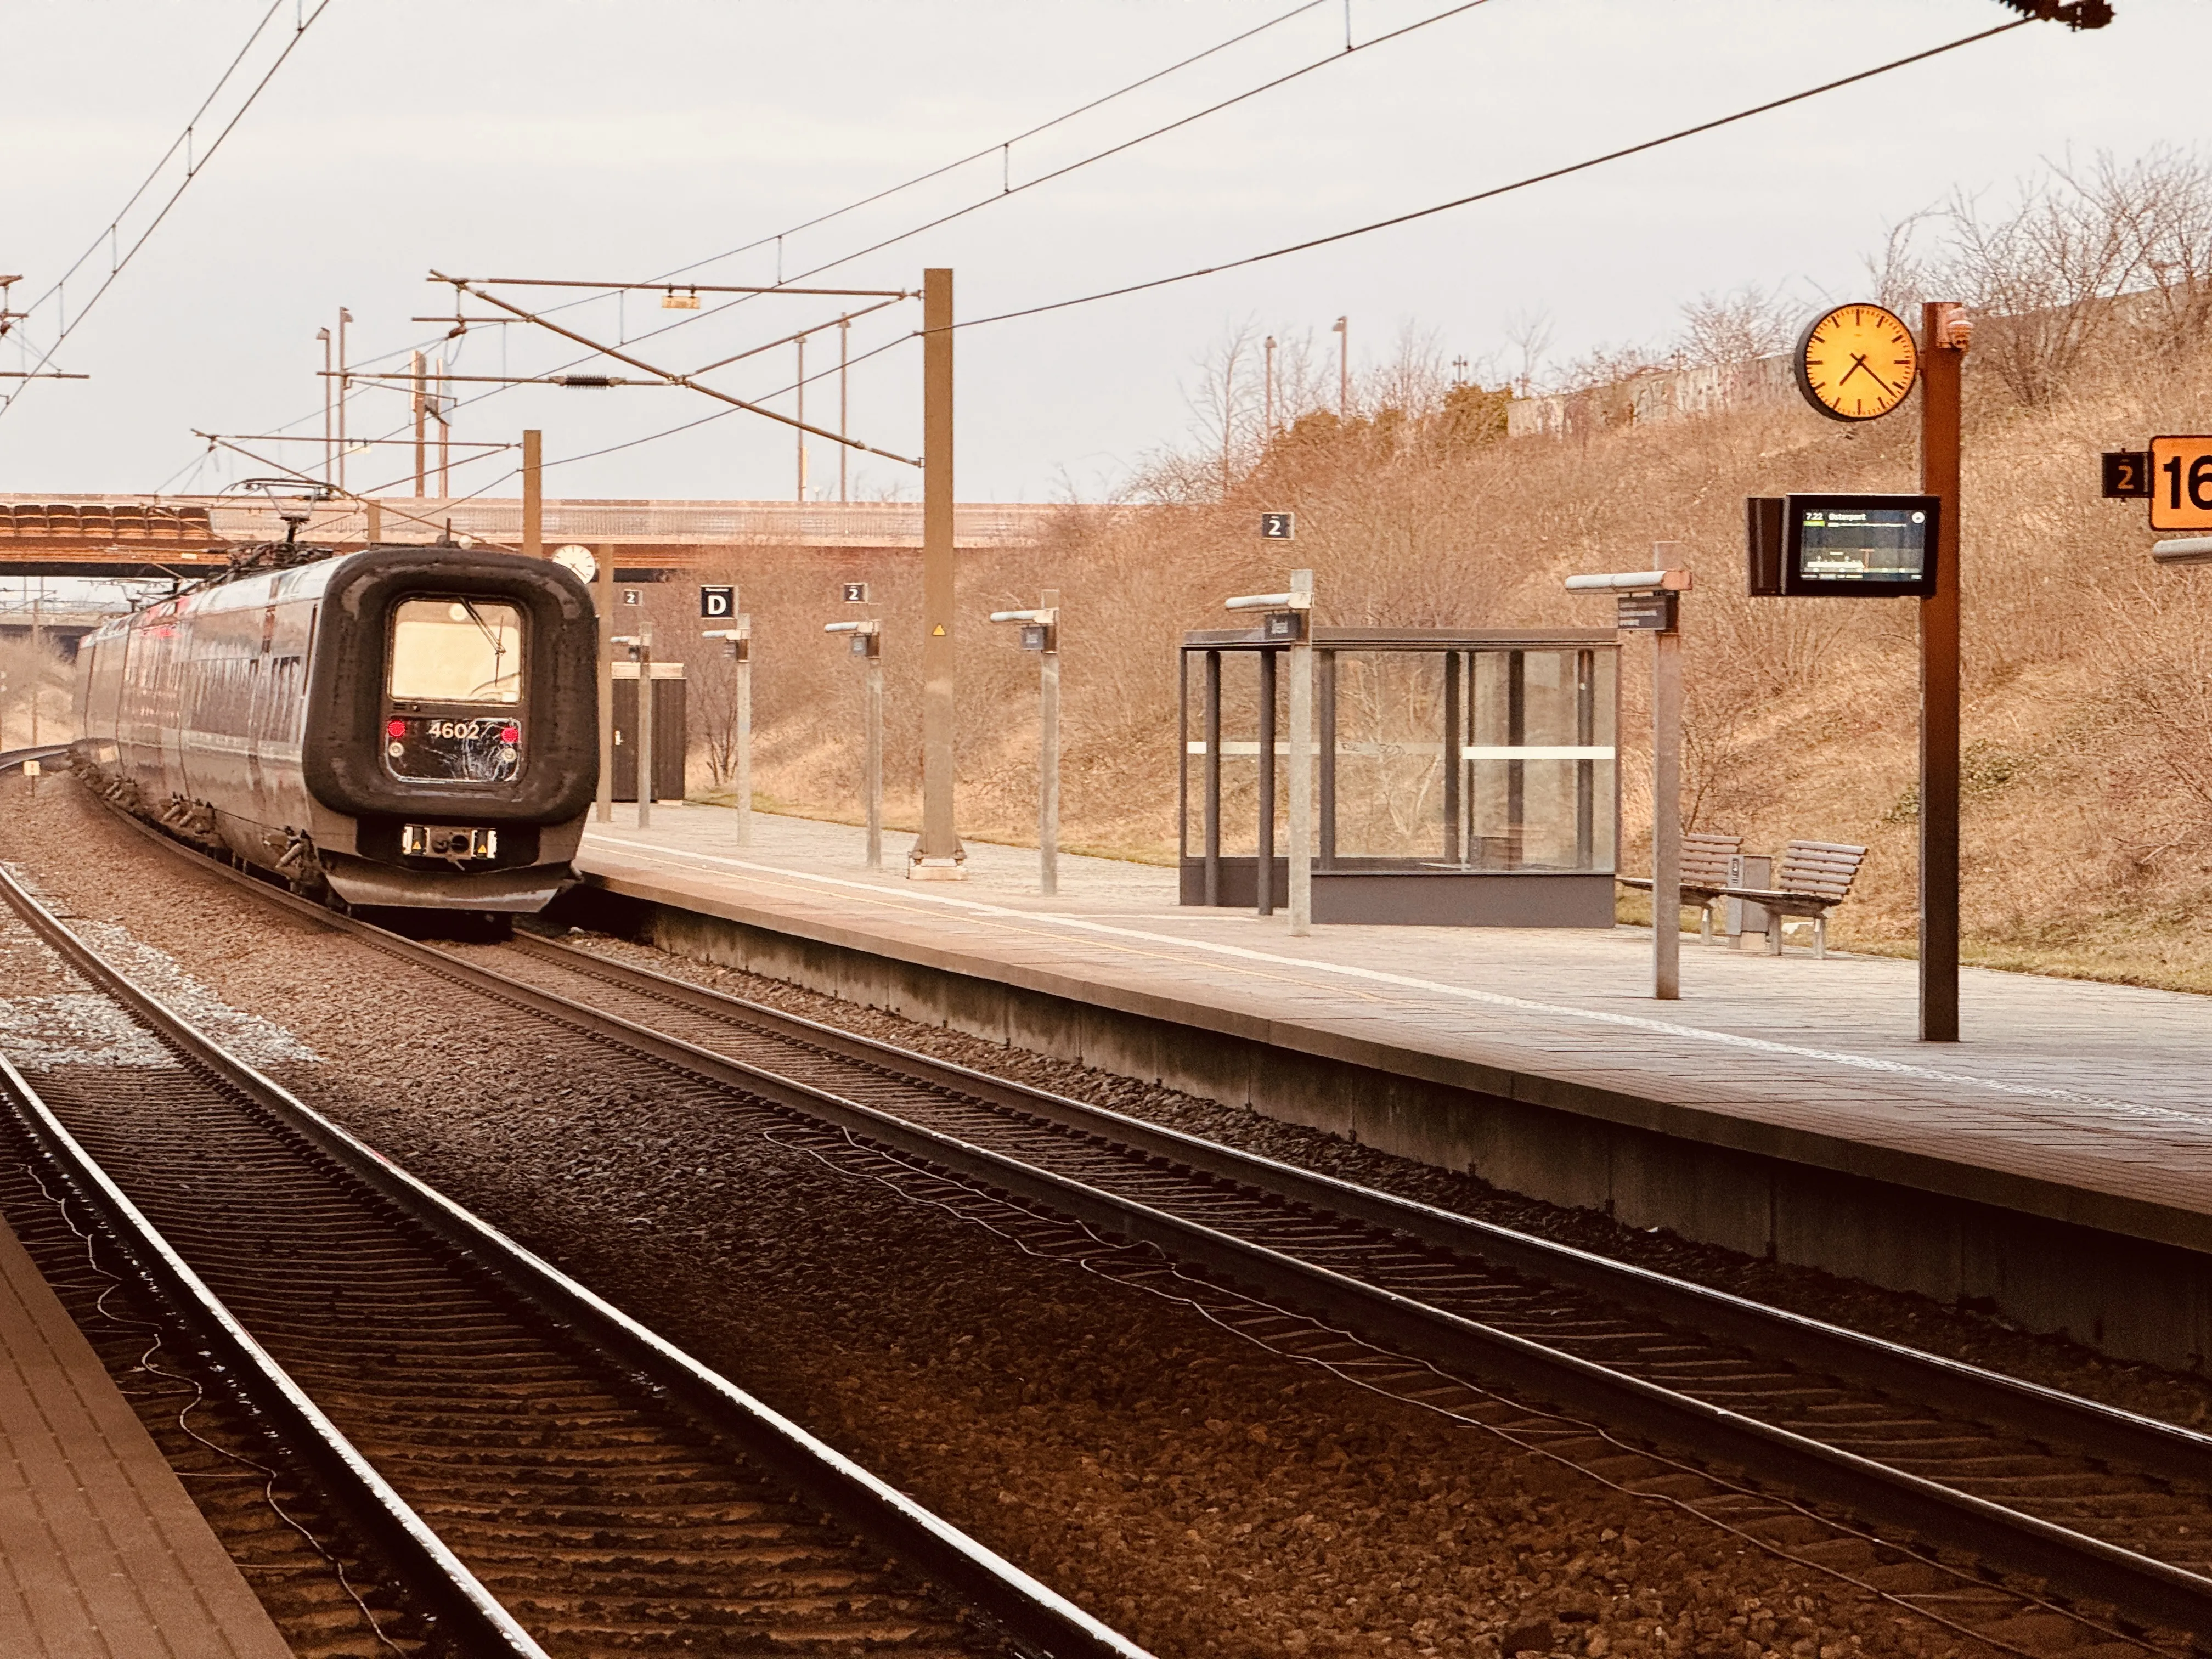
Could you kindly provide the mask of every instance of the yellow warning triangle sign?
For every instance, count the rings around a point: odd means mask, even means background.
[[[937,624],[932,630],[933,636],[944,636],[946,631],[943,624]]]

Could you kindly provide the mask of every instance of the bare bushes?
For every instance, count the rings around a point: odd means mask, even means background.
[[[40,741],[61,741],[70,736],[70,671],[50,643],[35,647],[27,640],[0,640],[0,749],[27,746],[32,742],[33,697],[37,698],[37,734]]]
[[[2097,351],[2108,348],[2148,350],[2169,360],[2185,358],[2202,343],[2212,321],[2212,166],[2193,153],[2162,147],[2130,162],[2103,152],[2086,168],[2055,163],[2019,184],[2008,205],[1992,209],[1974,196],[1957,195],[1938,216],[1945,243],[1924,264],[1916,263],[1893,238],[1891,268],[1908,270],[1929,297],[1961,299],[1977,315],[1976,353],[2021,405],[2047,407]]]

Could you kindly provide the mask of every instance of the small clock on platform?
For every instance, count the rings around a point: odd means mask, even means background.
[[[1917,349],[1911,331],[1902,319],[1880,305],[1854,302],[1836,307],[1814,319],[1799,337],[1794,357],[1799,390],[1816,410],[1830,418],[1849,422],[1876,419],[1898,409],[1913,386],[1918,369]]]

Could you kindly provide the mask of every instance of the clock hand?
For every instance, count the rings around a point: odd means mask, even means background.
[[[1893,393],[1895,389],[1873,369],[1868,362],[1865,355],[1854,353],[1853,364],[1835,383],[1839,390],[1853,374],[1864,371],[1885,393]]]

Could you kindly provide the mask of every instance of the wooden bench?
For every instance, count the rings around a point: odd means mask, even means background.
[[[1721,888],[1719,896],[1759,903],[1767,912],[1767,955],[1782,954],[1784,921],[1788,917],[1810,918],[1814,926],[1815,958],[1825,958],[1825,927],[1827,912],[1845,900],[1869,849],[1863,846],[1802,840],[1790,842],[1783,853],[1774,889]]]
[[[1684,905],[1696,904],[1701,911],[1700,938],[1706,945],[1713,943],[1713,906],[1726,891],[1730,877],[1731,860],[1741,852],[1741,836],[1695,831],[1682,837],[1680,896]],[[1654,884],[1650,878],[1617,877],[1621,884],[1648,891]]]

